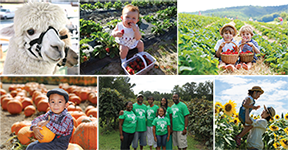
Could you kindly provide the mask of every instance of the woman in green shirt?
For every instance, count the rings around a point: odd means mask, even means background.
[[[137,120],[136,116],[133,112],[132,110],[133,108],[133,103],[130,101],[125,103],[124,107],[126,107],[126,109],[123,114],[119,116],[119,128],[120,134],[121,146],[121,150],[125,149],[130,149],[130,146],[134,137],[134,134],[136,130],[136,124]]]
[[[168,118],[170,122],[171,131],[170,129],[171,132],[172,130],[172,111],[171,107],[168,106],[168,101],[167,99],[163,97],[161,100],[160,107],[164,107],[166,110],[165,118]],[[170,134],[169,142],[168,140],[166,143],[166,149],[168,150],[172,150],[172,134]]]

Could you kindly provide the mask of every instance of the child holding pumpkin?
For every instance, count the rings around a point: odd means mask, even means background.
[[[139,8],[136,6],[131,5],[127,5],[123,8],[122,13],[122,17],[121,15],[122,22],[118,23],[115,28],[112,32],[111,36],[115,37],[115,41],[120,45],[119,50],[120,48],[120,53],[121,63],[125,62],[129,50],[134,48],[137,47],[139,53],[144,51],[144,43],[140,40],[141,38],[141,33],[139,30],[139,28],[136,23],[139,21]]]
[[[29,144],[26,150],[51,149],[67,149],[68,147],[69,141],[72,134],[73,128],[73,121],[72,117],[68,112],[66,108],[68,107],[69,103],[68,104],[69,97],[67,92],[62,89],[57,88],[49,91],[48,91],[47,95],[49,103],[48,104],[50,108],[50,109],[47,113],[40,116],[36,118],[32,121],[32,124],[30,130],[32,130],[33,131],[35,136],[39,141],[31,142],[33,143]],[[55,136],[53,140],[50,142],[46,143],[38,142],[44,139],[46,135],[42,135],[40,132],[44,126],[48,128],[49,130],[53,132],[52,134],[47,136]]]
[[[234,49],[235,51],[234,44],[230,42],[232,42],[236,43],[237,41],[234,39],[232,38],[236,35],[237,31],[237,30],[233,25],[229,24],[225,24],[222,28],[219,29],[220,33],[223,38],[220,40],[218,40],[214,48],[216,52],[216,57],[220,58],[219,59],[219,68],[223,69],[227,69],[233,71],[235,70],[234,64],[226,64],[226,63],[222,61],[220,54],[221,54],[221,49],[224,52]]]
[[[256,41],[252,39],[253,35],[254,35],[252,26],[248,25],[245,25],[240,28],[240,35],[242,38],[243,39],[239,42],[239,46],[240,44],[244,44],[239,47],[240,49],[241,47],[241,52],[246,53],[244,52],[248,52],[248,51],[253,53],[253,49],[254,50],[254,58],[252,62],[247,62],[247,64],[244,62],[239,62],[241,63],[236,66],[237,70],[238,69],[242,67],[246,70],[248,70],[252,67],[252,63],[256,63],[257,58],[258,59],[255,55],[256,54],[260,53],[259,47],[257,42]]]

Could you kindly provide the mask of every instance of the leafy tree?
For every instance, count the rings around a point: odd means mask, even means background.
[[[107,129],[111,128],[116,129],[118,128],[118,123],[119,111],[124,109],[124,105],[123,100],[124,102],[124,97],[120,95],[120,93],[115,89],[106,88],[102,88],[100,92],[99,101],[99,113],[100,119],[99,123],[101,127],[104,127],[106,124]]]

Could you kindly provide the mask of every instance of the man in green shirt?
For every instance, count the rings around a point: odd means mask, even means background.
[[[189,111],[186,105],[183,103],[179,101],[179,96],[176,92],[173,96],[173,101],[175,103],[171,106],[172,112],[172,122],[173,138],[173,145],[177,146],[179,150],[180,149],[186,150],[188,146],[187,143],[187,133],[188,119]]]
[[[153,127],[152,123],[153,121],[156,117],[157,110],[159,107],[152,102],[154,102],[154,98],[151,96],[149,96],[148,99],[149,106],[148,104],[147,109],[147,133],[148,145],[150,146],[150,150],[152,150],[152,146],[153,144],[155,148],[157,147],[157,143],[154,140],[153,131]]]
[[[137,149],[138,145],[138,140],[140,140],[140,148],[141,150],[144,148],[142,147],[147,145],[146,138],[146,129],[147,131],[146,124],[147,111],[147,107],[144,103],[143,105],[143,95],[141,94],[140,93],[137,97],[137,102],[133,104],[133,111],[137,118],[136,132],[135,132],[133,141],[132,142],[132,147],[135,149]]]

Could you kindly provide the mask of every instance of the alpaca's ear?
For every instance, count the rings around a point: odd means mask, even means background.
[[[1,29],[0,31],[0,35],[2,36],[11,37],[15,34],[14,30],[13,25],[6,27]]]

